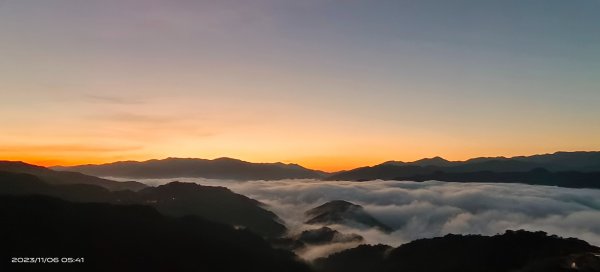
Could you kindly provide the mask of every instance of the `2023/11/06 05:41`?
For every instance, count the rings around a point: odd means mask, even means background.
[[[85,262],[85,258],[81,257],[74,258],[72,257],[12,257],[11,260],[12,263],[83,263]]]

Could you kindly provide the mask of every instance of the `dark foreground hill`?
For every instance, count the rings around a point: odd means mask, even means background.
[[[7,271],[40,269],[62,271],[255,271],[309,271],[308,266],[297,260],[294,254],[286,251],[273,249],[261,238],[248,231],[235,229],[231,226],[215,223],[193,216],[178,218],[163,216],[151,207],[135,205],[115,205],[99,203],[75,203],[42,196],[0,196],[0,232],[2,236],[0,270]],[[14,264],[10,263],[12,257],[75,257],[74,264],[36,264],[28,263]]]
[[[367,271],[374,272],[401,271],[424,272],[452,271],[471,272],[487,271],[491,272],[526,271],[530,272],[579,271],[600,271],[600,259],[594,255],[600,253],[600,248],[592,246],[583,241],[571,238],[565,239],[554,236],[549,236],[543,232],[508,231],[504,234],[493,236],[465,235],[449,235],[437,238],[417,240],[396,248],[383,245],[364,245],[337,253],[317,260],[314,265],[321,271],[334,272],[359,272]]]
[[[64,185],[65,184],[81,184],[96,185],[113,191],[120,190],[127,190],[138,191],[148,186],[141,183],[132,181],[120,182],[91,176],[76,172],[66,171],[56,171],[40,166],[33,165],[17,161],[0,161],[0,171],[18,173],[23,173],[35,175],[44,181],[50,184]]]
[[[75,263],[67,265],[56,265],[51,268],[62,271],[307,271],[327,272],[380,271],[492,271],[600,271],[600,260],[595,255],[600,249],[578,239],[564,239],[539,232],[535,233],[518,231],[490,237],[473,235],[448,235],[444,237],[414,241],[394,249],[383,245],[374,246],[364,245],[319,259],[309,268],[288,251],[272,249],[265,241],[251,231],[234,227],[235,223],[223,224],[214,222],[192,215],[173,217],[160,213],[156,209],[174,208],[199,204],[198,202],[170,202],[175,199],[195,196],[197,190],[205,190],[204,186],[176,183],[167,185],[159,190],[146,192],[119,191],[115,192],[93,185],[49,185],[33,175],[0,172],[0,232],[2,239],[0,246],[0,271],[29,271],[35,268],[48,270],[48,264],[10,264],[11,257],[71,257]],[[329,228],[301,232],[299,239],[302,244],[318,244],[339,241],[340,234]],[[218,201],[221,197],[230,198],[232,194],[224,190],[219,199],[205,199],[204,206],[217,205],[216,210],[237,217],[236,212],[226,209],[219,209],[223,203]],[[68,202],[50,197],[30,194],[47,194],[80,201],[87,199],[121,204]],[[251,209],[238,212],[259,218],[261,213],[253,213]],[[360,236],[341,236],[346,241],[359,241]],[[350,205],[344,203],[333,205],[333,212]],[[178,215],[201,213],[193,208]],[[254,201],[250,199],[241,199],[244,205]]]
[[[221,158],[212,160],[189,158],[169,158],[161,160],[150,160],[141,162],[135,161],[127,161],[96,165],[86,165],[67,167],[53,167],[57,170],[66,170],[79,172],[90,175],[99,176],[107,176],[131,178],[166,178],[189,177],[220,179],[245,180],[272,180],[302,178],[321,178],[326,175],[324,172],[308,169],[296,164],[272,163],[252,163],[235,159],[227,158]]]
[[[142,203],[155,207],[159,212],[173,216],[198,215],[209,220],[228,224],[236,226],[242,226],[266,237],[273,237],[282,235],[286,230],[280,219],[273,213],[263,208],[261,203],[243,195],[237,194],[224,187],[203,186],[191,183],[172,182],[168,184],[156,187],[147,188],[137,193],[142,199]]]
[[[238,226],[242,226],[266,237],[275,237],[281,235],[287,230],[275,214],[261,207],[261,203],[242,195],[237,194],[223,187],[202,186],[198,184],[174,182],[156,187],[149,187],[138,192],[126,191],[111,191],[98,186],[84,184],[50,185],[34,175],[5,172],[0,172],[0,195],[48,195],[71,201],[84,202],[98,202],[118,204],[141,204],[154,207],[163,214],[175,216],[196,215],[212,221]]]
[[[333,174],[324,179],[328,180],[341,180],[360,181],[381,179],[386,180],[403,180],[416,181],[433,180],[463,182],[495,182],[522,183],[536,185],[547,185],[577,188],[600,188],[600,152],[558,152],[553,154],[506,158],[502,157],[482,158],[477,158],[464,161],[448,161],[438,157],[410,162],[404,162],[392,161],[369,167],[362,167]]]

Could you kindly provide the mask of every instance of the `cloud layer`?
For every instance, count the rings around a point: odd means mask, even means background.
[[[239,182],[216,180],[182,178],[178,181],[194,182],[206,185],[225,186],[236,192],[256,199],[266,204],[268,208],[280,216],[285,222],[292,234],[316,227],[304,225],[304,211],[331,200],[342,199],[361,205],[376,218],[396,230],[389,235],[374,229],[365,229],[358,226],[335,226],[331,227],[343,233],[358,233],[364,237],[366,243],[382,243],[394,246],[417,239],[440,236],[450,233],[492,235],[510,229],[540,230],[566,237],[576,237],[600,246],[600,190],[588,189],[574,189],[516,184],[462,183],[449,183],[433,181],[419,183],[402,181],[385,181],[351,182],[303,180],[261,181]],[[313,247],[298,253],[309,260],[329,252],[355,246],[354,244]],[[145,180],[149,184],[156,185],[173,181],[169,180]]]

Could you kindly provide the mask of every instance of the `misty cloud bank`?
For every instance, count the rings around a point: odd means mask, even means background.
[[[566,237],[577,237],[595,245],[600,245],[600,190],[590,189],[575,189],[517,184],[451,183],[431,181],[421,183],[401,181],[386,181],[352,182],[300,180],[264,181],[236,182],[232,181],[182,178],[176,180],[215,186],[225,186],[236,192],[258,200],[266,204],[268,208],[282,218],[292,234],[308,229],[313,229],[319,226],[302,224],[306,219],[303,212],[329,201],[340,199],[362,205],[366,211],[385,224],[391,227],[396,231],[387,234],[375,229],[369,229],[359,226],[329,226],[343,233],[356,233],[362,235],[367,243],[380,243],[396,246],[415,239],[442,236],[449,233],[491,235],[503,232],[508,229],[540,230]],[[307,260],[357,245],[353,243],[347,243],[310,247],[298,253]],[[166,184],[174,179],[141,180],[150,185]]]

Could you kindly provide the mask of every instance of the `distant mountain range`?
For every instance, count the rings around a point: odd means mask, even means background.
[[[169,178],[188,177],[218,179],[249,180],[310,179],[341,180],[360,181],[380,179],[385,180],[410,180],[419,181],[433,179],[444,181],[515,182],[572,187],[600,187],[597,181],[600,170],[600,152],[558,152],[551,154],[510,157],[482,157],[461,161],[449,161],[439,157],[427,158],[411,162],[389,161],[381,164],[332,173],[309,169],[296,164],[272,163],[254,163],[228,158],[221,158],[212,160],[187,158],[169,158],[160,160],[136,161],[126,161],[95,165],[85,165],[65,167],[51,167],[55,170],[76,172],[101,177],[115,177],[136,179],[155,178]],[[548,172],[538,171],[542,169]]]
[[[310,178],[315,179],[323,178],[327,173],[321,171],[308,169],[296,164],[272,163],[252,163],[240,160],[229,158],[220,158],[212,160],[189,158],[166,158],[168,159],[141,161],[126,161],[95,165],[85,165],[66,167],[52,167],[56,170],[63,170],[80,172],[85,174],[104,177],[145,178],[172,178],[185,177],[219,179],[244,180],[269,180],[292,179],[306,179]]]
[[[49,184],[61,185],[72,184],[81,184],[96,185],[113,191],[120,190],[128,190],[137,191],[147,187],[147,186],[141,183],[133,181],[120,182],[83,174],[78,172],[68,171],[56,171],[40,166],[33,165],[18,161],[0,161],[0,171],[16,173],[22,173],[34,175]]]
[[[464,161],[449,161],[439,157],[421,159],[413,162],[389,161],[381,165],[407,166],[438,167],[452,168],[454,172],[475,171],[527,171],[536,168],[544,168],[550,171],[574,171],[589,172],[600,171],[600,152],[558,152],[550,154],[545,154],[528,156],[504,157],[482,157],[474,158]]]
[[[600,152],[558,152],[553,154],[514,157],[510,158],[500,157],[486,157],[476,158],[465,161],[450,161],[437,157],[410,162],[390,161],[374,166],[362,167],[347,171],[340,172],[327,176],[325,180],[340,180],[361,181],[381,179],[386,180],[403,180],[416,181],[433,180],[463,182],[507,182],[582,188],[600,188]]]

